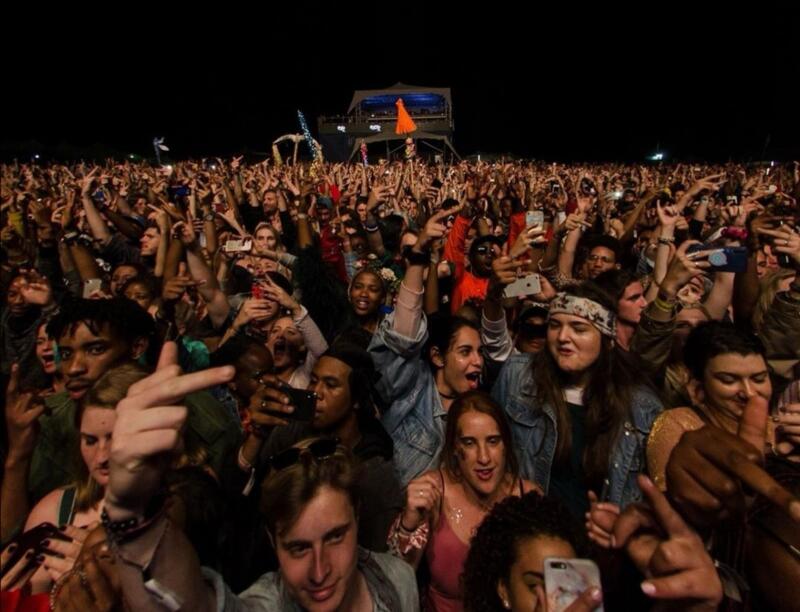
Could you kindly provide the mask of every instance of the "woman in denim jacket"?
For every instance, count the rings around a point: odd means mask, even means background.
[[[653,422],[662,410],[661,400],[614,345],[616,321],[613,301],[589,280],[560,294],[551,302],[547,336],[547,348],[541,354],[512,356],[505,364],[493,389],[493,396],[505,409],[511,423],[523,477],[539,483],[547,493],[561,497],[580,519],[588,509],[590,491],[601,491],[600,499],[623,507],[642,498],[635,477],[645,469],[645,444]]]
[[[478,326],[459,317],[445,317],[443,321],[431,317],[430,328],[422,311],[423,273],[429,262],[431,242],[445,233],[444,219],[456,209],[438,212],[430,218],[409,256],[409,265],[399,291],[395,311],[382,320],[368,349],[381,378],[376,388],[389,407],[381,417],[382,424],[394,440],[394,463],[401,485],[405,486],[419,475],[438,466],[439,455],[444,441],[445,421],[450,404],[462,393],[478,388],[483,364]]]

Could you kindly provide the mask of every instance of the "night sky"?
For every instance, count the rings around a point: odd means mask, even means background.
[[[386,87],[396,82],[452,88],[456,147],[459,153],[500,152],[558,160],[638,160],[660,148],[671,158],[725,160],[785,159],[800,156],[799,51],[792,41],[789,15],[748,16],[742,23],[724,25],[720,19],[648,17],[644,24],[625,26],[616,18],[607,22],[588,14],[579,26],[569,17],[526,16],[514,6],[487,16],[476,10],[457,14],[428,8],[415,15],[414,8],[428,4],[396,3],[379,9],[368,4],[357,18],[334,8],[252,18],[255,13],[198,10],[196,16],[153,14],[151,8],[101,21],[65,24],[52,14],[49,24],[37,23],[32,35],[3,39],[3,116],[0,144],[5,158],[24,142],[86,146],[100,143],[118,151],[150,155],[152,136],[165,136],[175,157],[231,154],[240,150],[269,151],[269,143],[280,134],[297,131],[296,110],[302,108],[315,132],[317,115],[345,113],[354,89]],[[193,25],[198,14],[204,23]]]

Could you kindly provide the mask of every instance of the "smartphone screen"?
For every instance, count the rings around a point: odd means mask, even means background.
[[[528,228],[536,226],[542,226],[544,223],[544,212],[540,210],[535,211],[526,211],[526,227]]]

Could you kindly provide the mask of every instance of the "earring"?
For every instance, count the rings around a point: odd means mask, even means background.
[[[502,603],[503,603],[503,607],[506,609],[510,609],[511,607],[510,603],[509,601],[504,599]]]

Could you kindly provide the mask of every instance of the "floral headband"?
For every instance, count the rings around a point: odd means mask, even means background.
[[[394,294],[398,291],[401,280],[397,276],[392,269],[383,266],[375,255],[370,252],[366,259],[362,259],[355,262],[354,267],[356,271],[353,278],[362,271],[368,270],[376,274],[382,281],[387,292]]]
[[[616,314],[595,301],[585,298],[573,296],[563,292],[558,294],[555,299],[551,301],[549,310],[550,315],[562,313],[585,318],[591,323],[603,334],[614,338],[616,334]]]

